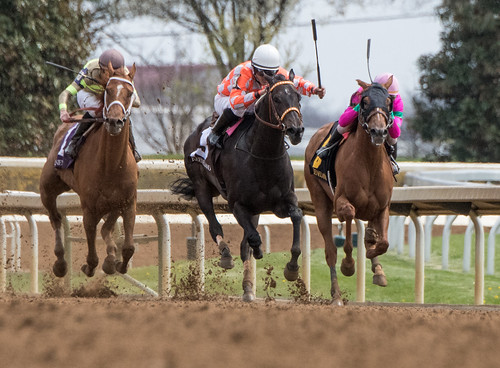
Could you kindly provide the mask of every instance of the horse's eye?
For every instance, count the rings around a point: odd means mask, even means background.
[[[393,98],[390,97],[386,99],[386,106],[390,112],[391,111],[393,110]]]
[[[273,97],[273,99],[274,103],[279,104],[281,103],[281,99],[277,96]]]

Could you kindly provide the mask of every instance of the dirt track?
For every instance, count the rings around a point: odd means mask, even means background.
[[[108,299],[23,297],[5,295],[0,297],[0,354],[2,367],[162,367],[371,367],[499,367],[500,309],[487,308],[371,306],[352,305],[341,308],[322,305],[306,305],[276,302],[247,304],[225,299],[214,301],[177,301],[113,298]]]
[[[500,367],[500,307],[463,307],[395,305],[350,305],[340,308],[327,305],[275,301],[246,304],[237,300],[225,298],[198,301],[166,300],[155,300],[142,297],[73,297],[21,296],[0,293],[0,367],[38,367],[42,368],[73,367],[146,367],[150,368],[199,367],[372,367]],[[51,231],[42,227],[40,234],[40,269],[48,269],[54,260]],[[185,236],[189,236],[189,228],[176,226],[173,253],[174,259],[185,258]],[[136,265],[157,264],[155,247],[141,246],[134,260]],[[272,245],[274,250],[288,249],[291,235],[273,229]],[[233,253],[238,255],[239,230],[227,229],[234,247]],[[75,250],[75,267],[79,267],[86,254],[86,245]],[[316,232],[313,237],[320,246],[319,236]],[[145,234],[155,229],[143,228]]]

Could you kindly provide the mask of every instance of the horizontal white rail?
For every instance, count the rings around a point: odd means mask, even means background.
[[[484,263],[479,261],[484,255],[484,232],[478,216],[483,215],[500,215],[500,187],[478,187],[470,188],[432,186],[424,187],[394,188],[391,204],[391,214],[410,216],[415,224],[416,232],[416,248],[417,258],[415,274],[415,301],[420,303],[424,301],[423,289],[424,279],[424,240],[423,227],[420,223],[419,215],[437,215],[456,214],[469,215],[474,223],[476,232],[475,303],[481,305],[484,286]],[[138,190],[137,214],[153,215],[158,226],[159,266],[159,296],[168,295],[170,287],[169,281],[170,231],[166,214],[184,214],[189,213],[197,224],[197,229],[202,228],[199,216],[201,212],[195,201],[186,201],[166,190]],[[32,269],[32,291],[36,292],[38,281],[38,233],[33,214],[46,214],[38,194],[30,192],[0,192],[0,215],[22,215],[26,217],[30,225],[33,264]],[[81,215],[79,197],[73,193],[65,193],[58,198],[58,208],[66,215]],[[296,189],[299,203],[305,214],[314,215],[314,209],[307,189]],[[214,200],[214,207],[218,213],[228,213],[227,203],[219,197]],[[358,290],[364,283],[364,272],[358,272]],[[203,255],[204,241],[199,244],[199,252]],[[364,291],[357,295],[357,300],[364,300]],[[197,233],[197,239],[204,238],[203,234]],[[358,270],[362,269],[359,262],[358,258]],[[303,268],[308,271],[308,265]]]

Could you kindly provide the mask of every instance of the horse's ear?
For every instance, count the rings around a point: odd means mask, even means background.
[[[132,81],[134,77],[136,72],[136,67],[135,63],[134,63],[129,71],[128,76],[129,74],[129,76]]]
[[[110,76],[114,74],[114,70],[112,65],[111,60],[108,62],[108,66],[107,66]]]
[[[371,85],[358,79],[356,79],[357,82],[359,86],[360,86],[364,89],[362,90],[365,90]]]
[[[386,90],[390,90],[389,89],[392,84],[393,80],[393,75],[391,75],[387,81],[387,82],[383,84],[383,86]]]
[[[295,74],[293,69],[294,68],[290,69],[289,74],[289,80],[293,82],[295,77]]]

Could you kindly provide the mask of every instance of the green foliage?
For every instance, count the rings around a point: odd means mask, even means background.
[[[421,134],[423,139],[429,141],[446,142],[449,150],[449,159],[460,161],[500,162],[500,130],[499,126],[500,116],[500,108],[498,104],[500,100],[500,26],[500,3],[496,0],[444,0],[438,12],[445,29],[442,35],[442,50],[436,54],[422,56],[419,60],[419,67],[422,72],[420,80],[422,94],[414,99],[416,110],[416,116],[410,123],[411,128]]]
[[[20,0],[3,0],[0,18],[0,67],[2,74],[0,81],[0,156],[42,156],[47,154],[52,144],[53,135],[59,124],[58,104],[57,100],[59,93],[74,79],[71,74],[47,65],[44,61],[51,61],[72,68],[79,69],[93,47],[91,34],[88,24],[91,13],[83,8],[84,0],[61,1],[57,0],[29,1]]]

